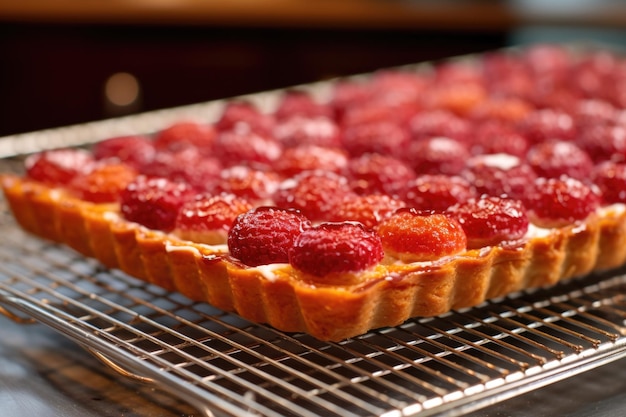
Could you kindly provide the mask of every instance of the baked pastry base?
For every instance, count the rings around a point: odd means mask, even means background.
[[[626,262],[626,210],[620,207],[605,208],[581,222],[567,227],[545,231],[520,243],[482,248],[437,261],[407,264],[383,263],[361,274],[357,283],[320,283],[296,271],[287,264],[253,268],[244,266],[228,256],[225,248],[186,241],[169,234],[151,230],[123,219],[116,204],[94,204],[74,198],[65,191],[13,175],[3,175],[0,180],[7,200],[16,220],[23,229],[35,235],[70,247],[82,254],[96,259],[109,268],[119,269],[130,275],[172,291],[177,291],[193,300],[207,302],[220,309],[233,312],[250,321],[268,324],[285,332],[305,332],[321,340],[337,341],[356,336],[376,328],[399,325],[411,317],[435,316],[451,310],[474,306],[488,299],[503,296],[519,290],[549,286],[566,279],[620,266]]]

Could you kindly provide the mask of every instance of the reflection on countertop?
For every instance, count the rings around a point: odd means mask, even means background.
[[[20,325],[0,316],[0,408],[4,415],[14,417],[51,416],[76,417],[96,417],[115,416],[136,417],[200,417],[199,413],[178,399],[151,386],[142,385],[116,374],[72,341],[42,325]],[[568,416],[575,417],[614,417],[621,416],[626,405],[626,358],[470,414],[466,417],[521,417],[531,415],[538,417]]]

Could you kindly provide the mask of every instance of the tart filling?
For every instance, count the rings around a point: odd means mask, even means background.
[[[548,285],[597,270],[617,267],[626,262],[626,126],[625,109],[626,61],[606,51],[573,52],[562,47],[541,45],[518,51],[494,52],[466,61],[443,62],[429,69],[379,71],[366,78],[341,80],[331,85],[331,95],[323,101],[303,90],[285,92],[272,111],[261,111],[249,102],[230,101],[219,120],[209,123],[184,120],[152,135],[111,138],[98,143],[89,150],[61,149],[28,156],[24,176],[2,175],[2,186],[17,222],[28,232],[63,244],[133,276],[285,331],[303,331],[324,340],[341,340],[379,327],[397,325],[411,317],[439,315],[451,309],[468,307],[517,290]],[[541,78],[542,89],[528,88]],[[587,83],[596,76],[598,85]]]

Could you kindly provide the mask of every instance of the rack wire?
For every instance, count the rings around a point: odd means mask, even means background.
[[[286,334],[263,325],[250,323],[238,317],[113,271],[64,247],[25,235],[14,223],[2,199],[0,225],[3,241],[0,247],[0,312],[19,321],[35,320],[48,325],[76,341],[122,375],[159,386],[186,401],[208,416],[343,416],[398,416],[459,415],[626,356],[626,275],[620,271],[578,279],[552,289],[521,293],[489,302],[472,309],[457,311],[435,318],[410,320],[398,327],[381,329],[338,343],[322,342],[304,334]]]
[[[67,248],[26,235],[13,221],[4,199],[0,200],[0,313],[20,323],[41,322],[73,340],[121,375],[168,391],[208,416],[327,417],[361,417],[458,416],[546,385],[626,356],[626,269],[596,274],[562,283],[553,288],[522,292],[486,302],[475,308],[452,312],[435,318],[412,319],[397,327],[380,329],[337,343],[323,342],[304,334],[287,334],[261,324],[252,323],[203,303],[198,303],[105,267]],[[9,137],[0,140],[0,172],[20,172],[22,164],[21,154],[52,147],[82,145],[113,135],[147,132],[184,115],[211,120],[220,111],[220,101],[161,112]],[[243,98],[264,102],[276,100],[276,92]],[[324,84],[310,87],[317,93],[323,93]]]

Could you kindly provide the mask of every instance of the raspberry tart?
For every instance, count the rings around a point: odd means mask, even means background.
[[[500,51],[413,68],[391,69],[326,84],[325,96],[303,88],[286,91],[267,109],[242,99],[225,102],[221,116],[211,121],[181,120],[155,133],[104,139],[89,148],[51,150],[27,156],[24,175],[1,175],[2,188],[18,223],[28,232],[65,245],[135,277],[287,332],[305,332],[323,340],[339,341],[381,327],[398,325],[412,317],[437,315],[525,289],[547,286],[595,271],[616,268],[626,263],[626,176],[624,134],[626,127],[626,60],[615,53],[607,66],[592,65],[595,51],[575,50],[553,45],[538,45],[519,50]]]

